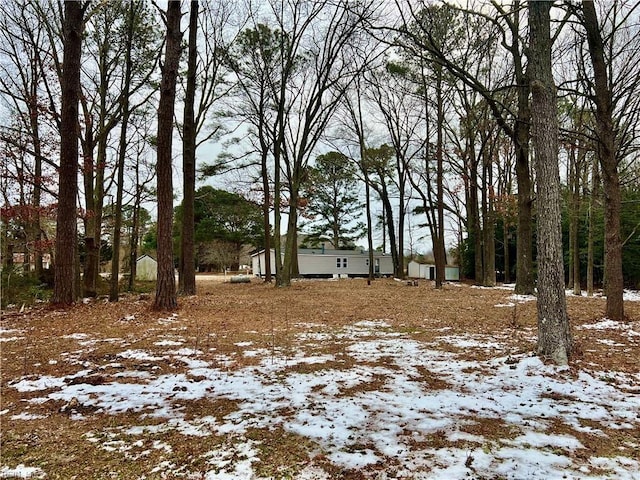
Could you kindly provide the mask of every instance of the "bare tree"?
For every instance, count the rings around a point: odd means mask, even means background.
[[[199,0],[193,0],[190,3],[189,35],[187,76],[187,82],[184,106],[183,143],[183,191],[181,235],[181,243],[179,273],[179,290],[186,295],[192,295],[196,294],[195,273],[195,219],[194,206],[196,163],[196,144],[197,136],[194,107],[195,98],[197,66],[197,35]]]
[[[236,89],[235,93],[240,101],[232,101],[233,115],[247,126],[253,149],[259,157],[260,179],[260,187],[262,191],[263,221],[264,229],[264,248],[268,253],[271,249],[271,235],[270,214],[272,206],[279,211],[280,198],[279,189],[279,164],[276,157],[275,136],[278,130],[277,121],[280,117],[279,112],[285,108],[278,94],[281,90],[280,83],[287,80],[289,74],[284,69],[288,66],[282,63],[279,57],[282,42],[289,41],[280,31],[271,29],[267,25],[260,23],[241,31],[229,50],[225,60],[236,77]],[[270,283],[272,279],[273,269],[281,269],[281,257],[276,258],[276,265],[271,265],[271,255],[265,255],[265,283]],[[271,193],[271,176],[275,171],[274,194]],[[280,217],[276,212],[276,223]],[[279,234],[275,240],[279,243]]]
[[[372,102],[381,114],[394,155],[393,169],[382,160],[369,163],[378,180],[370,184],[381,197],[385,210],[388,229],[393,225],[394,231],[388,231],[392,238],[391,249],[394,266],[394,277],[404,279],[404,236],[407,202],[411,185],[422,193],[421,186],[411,175],[411,164],[423,156],[424,147],[428,142],[428,136],[424,136],[425,113],[424,102],[416,94],[416,90],[420,88],[411,77],[410,67],[390,62],[366,76]],[[397,214],[394,214],[390,199],[390,185],[398,196],[397,207]],[[437,229],[431,229],[433,241],[437,241],[437,236],[433,236]],[[425,213],[429,214],[430,210],[425,207]],[[430,220],[429,227],[434,225]]]
[[[227,132],[225,124],[219,120],[221,112],[211,112],[221,99],[228,95],[233,85],[224,78],[228,72],[228,45],[237,32],[236,26],[231,24],[237,13],[231,2],[224,1],[215,3],[191,1],[190,5],[189,34],[186,79],[184,90],[184,114],[182,128],[178,129],[183,141],[183,208],[184,220],[181,225],[180,238],[179,291],[184,294],[195,294],[195,258],[193,208],[196,177],[196,160],[198,148],[206,142],[217,139],[221,134]],[[218,173],[220,165],[206,165],[199,170],[203,176]]]
[[[354,138],[355,145],[358,153],[352,156],[355,157],[362,181],[365,187],[365,209],[368,253],[369,267],[367,284],[370,286],[375,277],[373,246],[373,229],[371,201],[371,192],[372,184],[369,174],[369,155],[376,152],[368,150],[366,140],[367,133],[363,112],[362,77],[360,76],[356,80],[343,99],[344,117],[343,121],[344,127],[344,131],[349,132]],[[343,141],[345,140],[344,135],[341,135]]]
[[[117,301],[119,293],[119,282],[121,242],[121,233],[123,213],[123,199],[125,188],[124,182],[125,164],[129,139],[130,118],[139,105],[131,106],[131,92],[137,91],[149,78],[152,68],[146,68],[146,73],[140,66],[139,58],[134,58],[133,49],[136,43],[147,43],[150,39],[144,35],[136,35],[137,30],[143,30],[146,26],[144,22],[145,12],[143,4],[136,2],[130,2],[127,11],[127,20],[124,27],[124,69],[121,90],[119,97],[119,107],[121,115],[120,124],[120,135],[118,147],[118,156],[115,171],[117,175],[116,186],[116,199],[114,215],[114,226],[113,237],[110,288],[109,301]],[[134,74],[142,75],[143,81],[132,86]],[[153,65],[154,61],[150,59],[147,63]],[[138,214],[134,206],[134,217]],[[138,68],[135,68],[134,63],[138,63]],[[153,52],[153,46],[148,47]]]
[[[0,62],[0,90],[5,106],[9,111],[11,122],[6,122],[0,130],[0,138],[5,144],[12,158],[21,159],[15,163],[15,168],[10,167],[11,162],[7,162],[5,172],[20,189],[19,202],[22,214],[14,216],[14,220],[19,220],[22,239],[21,244],[26,267],[33,261],[36,277],[41,277],[43,265],[42,258],[43,248],[46,243],[41,218],[45,213],[44,204],[55,196],[51,179],[57,166],[50,158],[54,156],[58,146],[53,138],[58,136],[57,116],[50,109],[44,92],[48,89],[58,92],[58,78],[47,68],[51,63],[51,49],[41,22],[38,6],[32,2],[6,3],[0,22],[0,54],[4,60]]]
[[[145,121],[145,113],[140,117],[141,125],[132,124],[135,129],[132,145],[134,151],[132,155],[134,159],[132,175],[128,182],[132,185],[131,197],[133,213],[131,221],[131,234],[129,240],[129,276],[127,288],[129,292],[133,290],[136,273],[136,263],[138,256],[138,247],[143,234],[142,229],[144,225],[146,210],[143,209],[142,204],[147,201],[152,200],[154,196],[150,191],[150,186],[155,179],[155,166],[148,160],[150,147],[149,142],[151,124]]]
[[[615,102],[614,97],[614,84],[610,74],[611,62],[608,66],[605,56],[605,46],[594,3],[592,0],[582,1],[583,23],[586,33],[593,70],[593,83],[596,125],[595,130],[597,140],[596,149],[601,168],[605,210],[605,273],[606,317],[619,321],[624,319],[622,256],[622,241],[620,231],[621,193],[618,167],[623,157],[622,138],[616,133],[621,131],[620,118],[614,121]],[[632,91],[637,100],[640,84],[637,67],[631,82],[621,82],[627,90],[618,100],[625,100]],[[633,64],[624,67],[633,69]],[[614,41],[610,40],[609,48]]]
[[[529,169],[529,85],[524,64],[524,44],[520,18],[523,10],[519,1],[514,2],[508,11],[498,2],[492,2],[493,7],[497,9],[497,15],[489,15],[481,11],[463,10],[468,39],[464,48],[459,48],[449,52],[442,49],[436,37],[437,30],[430,28],[430,23],[424,21],[424,16],[429,14],[431,7],[425,2],[420,2],[417,7],[396,1],[401,18],[400,26],[394,28],[403,38],[403,47],[417,56],[428,56],[431,61],[436,62],[484,98],[491,113],[502,130],[513,141],[516,148],[516,165],[518,193],[517,250],[517,268],[516,289],[517,293],[532,293],[534,289],[532,249],[532,232],[531,179]],[[497,36],[502,40],[501,44],[507,51],[511,58],[512,74],[492,79],[485,81],[473,67],[486,53],[487,41]],[[504,92],[508,89],[515,89],[517,93],[517,104],[515,109],[504,102]],[[509,64],[507,56],[504,64]],[[455,8],[448,6],[440,8]]]

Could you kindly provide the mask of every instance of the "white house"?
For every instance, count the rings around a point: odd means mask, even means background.
[[[301,276],[310,277],[323,277],[327,278],[340,276],[349,277],[361,277],[368,276],[369,270],[369,253],[362,250],[332,250],[320,248],[316,249],[298,249],[298,258],[299,272]],[[373,252],[374,269],[375,275],[386,276],[393,276],[393,262],[391,256],[378,252]],[[252,254],[252,269],[254,276],[265,276],[265,249]],[[275,253],[273,248],[270,253],[271,257],[271,271],[275,274]]]
[[[435,272],[435,265],[431,264],[422,264],[414,260],[411,260],[408,265],[408,278],[419,278],[431,280],[435,280],[436,273]],[[445,281],[459,281],[460,279],[459,267],[455,266],[445,266]]]
[[[145,254],[140,257],[136,260],[136,279],[138,280],[155,281],[157,278],[157,261],[150,256]]]

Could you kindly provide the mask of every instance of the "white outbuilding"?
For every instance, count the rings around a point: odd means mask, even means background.
[[[136,280],[155,281],[157,278],[157,262],[154,258],[150,256],[145,254],[140,257],[136,261]]]
[[[437,268],[432,264],[422,264],[414,260],[411,260],[408,265],[408,278],[417,278],[422,279],[435,280],[436,274],[435,269]],[[459,266],[445,266],[445,281],[459,281],[460,279]]]
[[[300,275],[304,277],[329,278],[364,277],[369,275],[369,252],[362,250],[338,250],[320,248],[316,249],[298,249],[298,263]],[[381,252],[374,252],[373,257],[375,276],[393,276],[393,262],[391,257]],[[254,276],[265,276],[265,260],[266,256],[265,249],[252,254],[252,269]],[[273,248],[270,253],[271,257],[271,271],[275,274],[275,253]]]

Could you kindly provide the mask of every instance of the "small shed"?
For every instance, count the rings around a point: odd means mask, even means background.
[[[422,264],[414,260],[411,260],[408,265],[408,278],[419,278],[431,280],[435,280],[436,273],[435,272],[435,265],[431,264]],[[445,281],[459,281],[460,279],[459,266],[445,266]]]
[[[155,281],[157,278],[157,261],[152,257],[146,254],[139,257],[136,261],[136,280]]]

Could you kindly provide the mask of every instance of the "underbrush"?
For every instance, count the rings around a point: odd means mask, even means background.
[[[37,303],[49,301],[53,292],[53,273],[48,271],[40,278],[32,272],[24,272],[22,266],[15,266],[1,271],[0,308],[4,309],[14,307],[31,306]],[[157,284],[153,281],[135,281],[132,290],[128,292],[128,280],[126,277],[120,281],[119,288],[120,294],[130,293],[141,294],[153,293]],[[96,291],[97,296],[108,296],[110,291],[110,279],[98,276]]]
[[[51,297],[52,291],[50,286],[32,273],[24,273],[22,266],[16,266],[12,268],[3,269],[1,276],[1,302],[0,302],[2,310],[10,305],[14,305],[19,306],[24,305],[28,306],[38,302],[46,301]]]

